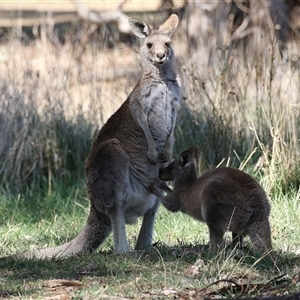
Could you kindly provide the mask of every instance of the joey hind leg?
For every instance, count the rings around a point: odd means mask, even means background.
[[[243,247],[243,240],[244,238],[243,233],[240,233],[232,232],[232,241],[231,246],[232,244],[232,249],[238,248],[236,249],[242,249]]]
[[[224,238],[223,238],[225,231],[225,230],[221,228],[223,227],[217,226],[214,224],[207,224],[209,229],[209,250],[210,254],[215,254],[224,248]]]
[[[270,221],[267,220],[260,222],[255,222],[248,227],[247,230],[253,245],[253,251],[257,252],[261,252],[272,251],[271,231],[269,222]]]
[[[145,201],[151,201],[150,197],[156,198],[155,199],[155,204],[144,214],[142,223],[135,248],[135,250],[145,249],[143,248],[151,247],[153,243],[153,235],[155,219],[157,211],[159,206],[159,202],[156,196],[154,195],[149,195],[149,199]]]

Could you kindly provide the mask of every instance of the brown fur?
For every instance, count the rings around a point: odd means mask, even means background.
[[[210,249],[214,252],[223,247],[224,243],[223,236],[226,231],[232,231],[233,245],[242,246],[243,236],[249,235],[255,251],[272,251],[270,224],[269,223],[270,206],[265,192],[258,182],[248,174],[237,169],[226,167],[211,169],[198,178],[196,174],[196,160],[198,157],[198,148],[194,146],[183,152],[182,152],[179,158],[174,160],[171,164],[160,170],[160,179],[165,181],[174,180],[174,185],[173,194],[160,198],[163,205],[169,210],[173,212],[180,211],[189,215],[198,220],[206,223],[209,229],[210,242]]]
[[[171,45],[171,37],[179,22],[177,15],[173,15],[157,29],[152,31],[147,24],[137,19],[130,19],[130,24],[134,33],[139,37],[145,39],[140,51],[142,62],[142,74],[135,88],[123,104],[102,128],[93,144],[86,163],[87,190],[91,201],[90,212],[87,223],[80,234],[69,242],[61,246],[18,254],[17,257],[33,257],[37,258],[64,257],[81,253],[94,251],[108,236],[113,231],[115,253],[122,253],[130,251],[126,235],[125,224],[130,224],[136,222],[138,217],[143,216],[143,221],[135,249],[141,249],[152,245],[154,221],[159,202],[155,196],[149,192],[149,187],[154,178],[158,177],[159,169],[165,162],[169,160],[172,153],[174,128],[181,95],[181,91],[174,68],[174,54]]]

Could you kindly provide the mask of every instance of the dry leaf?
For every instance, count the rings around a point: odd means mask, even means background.
[[[78,281],[73,281],[61,279],[55,279],[51,280],[44,282],[43,286],[51,288],[62,287],[81,287],[82,285],[82,283]]]
[[[161,291],[160,294],[167,296],[169,295],[173,295],[177,294],[176,290],[172,289],[165,289]]]
[[[192,277],[199,275],[200,271],[200,269],[202,269],[204,265],[204,261],[200,258],[198,259],[197,259],[195,263],[193,264],[195,265],[190,266],[186,269],[185,269],[183,273],[189,276],[193,276]]]
[[[53,295],[46,297],[42,298],[45,300],[69,300],[72,298],[70,297],[66,294],[60,294],[58,295]]]

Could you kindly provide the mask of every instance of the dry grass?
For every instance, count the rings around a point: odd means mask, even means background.
[[[202,165],[215,166],[221,162],[228,165],[238,166],[243,165],[246,160],[249,168],[262,171],[265,188],[270,192],[280,181],[280,186],[285,190],[291,187],[299,187],[299,179],[300,153],[299,148],[300,132],[299,61],[299,57],[293,55],[296,44],[291,40],[288,46],[291,60],[287,61],[282,59],[275,43],[267,32],[261,29],[255,34],[247,36],[245,40],[232,41],[232,44],[228,43],[218,30],[201,31],[201,23],[194,31],[200,33],[197,41],[198,45],[194,50],[190,50],[189,60],[182,60],[181,68],[188,112],[183,110],[186,116],[178,120],[179,136],[191,143],[192,139],[202,150]],[[181,40],[186,40],[187,36],[181,32],[179,36]],[[192,123],[185,124],[186,118],[192,119]],[[187,51],[188,39],[182,52]]]
[[[56,176],[70,178],[74,175],[81,178],[84,160],[87,155],[91,141],[98,129],[120,105],[126,98],[132,89],[139,75],[139,60],[136,47],[132,47],[116,42],[113,35],[104,30],[94,31],[86,47],[82,44],[82,37],[87,34],[86,29],[78,27],[72,28],[65,38],[64,45],[60,44],[56,36],[49,27],[42,27],[40,38],[25,44],[12,36],[6,44],[0,46],[1,84],[1,122],[0,133],[3,141],[0,147],[0,156],[3,163],[0,169],[0,185],[13,187],[16,191],[31,182],[45,182],[50,189]],[[183,85],[185,98],[179,118],[176,134],[177,140],[175,148],[176,154],[192,144],[197,144],[202,152],[202,164],[204,168],[218,165],[223,159],[227,165],[238,166],[251,155],[248,164],[250,169],[259,161],[258,170],[262,170],[266,188],[270,191],[279,179],[284,187],[299,185],[299,127],[300,123],[299,84],[300,74],[295,61],[287,62],[281,60],[275,45],[263,31],[259,36],[248,37],[248,44],[241,42],[233,47],[224,48],[218,31],[214,31],[212,35],[195,28],[199,32],[197,49],[188,48],[187,19],[183,18],[181,26],[176,35],[174,44]],[[149,20],[154,21],[149,15]]]
[[[51,1],[45,0],[30,0],[26,1],[20,0],[8,0],[0,3],[0,9],[7,10],[27,10],[50,11],[74,11],[74,4],[70,1],[63,1],[63,2],[56,0]],[[136,0],[128,0],[124,3],[123,8],[125,12],[132,11],[149,11],[158,10],[161,4],[159,0],[146,1]],[[82,1],[91,9],[98,11],[117,8],[122,2],[121,0],[115,0],[113,1],[109,0],[103,0],[99,1]],[[184,0],[176,0],[174,4],[176,8],[177,7],[182,7]]]
[[[1,140],[0,153],[3,163],[0,169],[0,186],[13,186],[16,191],[29,181],[41,181],[44,176],[49,186],[55,175],[65,177],[75,175],[82,177],[83,165],[89,150],[92,139],[98,129],[120,105],[126,98],[134,83],[138,70],[138,63],[135,57],[135,51],[125,46],[111,51],[103,44],[91,44],[78,61],[77,53],[81,51],[81,43],[68,43],[64,46],[51,44],[46,35],[26,46],[17,40],[12,40],[7,44],[1,46],[1,113]],[[130,74],[130,67],[133,78],[125,79],[124,74]],[[120,80],[111,80],[121,76]]]

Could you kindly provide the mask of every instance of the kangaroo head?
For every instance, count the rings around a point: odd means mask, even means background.
[[[172,61],[174,54],[171,45],[171,37],[177,27],[179,22],[179,18],[176,14],[172,14],[159,28],[158,30],[153,30],[144,22],[134,18],[129,19],[129,22],[134,34],[140,38],[146,39],[141,47],[141,57],[143,61],[144,65],[154,64],[158,66],[162,65],[168,61]]]
[[[182,173],[183,170],[192,167],[194,170],[196,167],[196,161],[198,158],[199,154],[199,150],[197,146],[192,146],[187,150],[181,153],[181,154],[178,158],[173,160],[167,167],[163,168],[160,169],[159,174],[159,178],[164,181],[173,181],[177,179]]]

